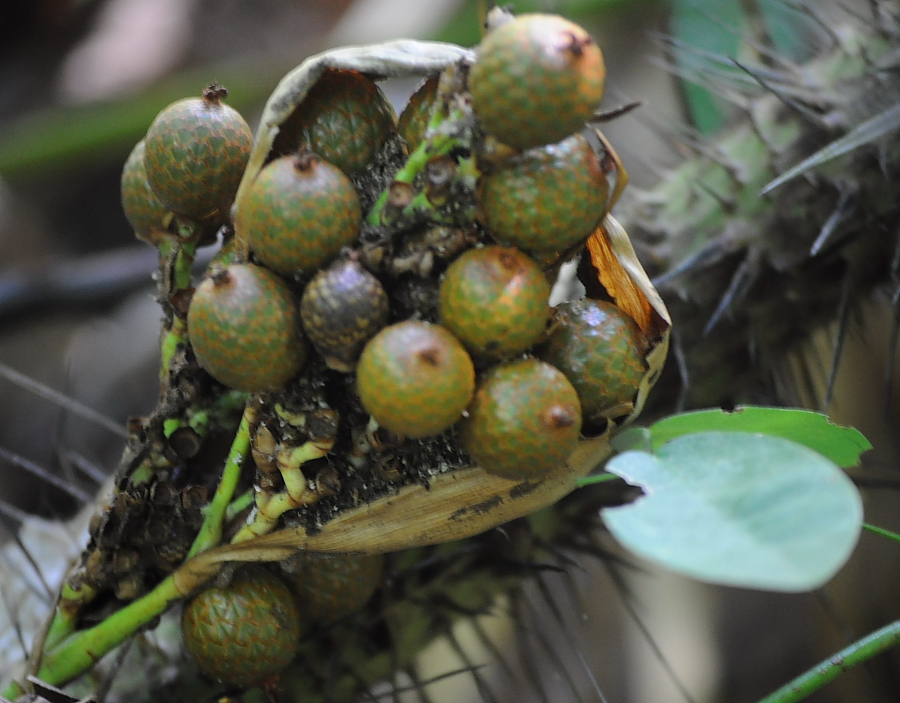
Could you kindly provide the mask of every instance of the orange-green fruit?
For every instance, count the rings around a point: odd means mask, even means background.
[[[287,154],[300,149],[310,149],[351,176],[364,171],[376,153],[396,129],[396,115],[391,104],[375,83],[358,72],[346,70],[327,70],[312,87],[300,105],[281,126],[273,146],[276,153]]]
[[[583,28],[557,15],[524,14],[492,30],[480,44],[477,60],[470,70],[469,84],[474,110],[486,131],[502,142],[517,149],[526,149],[560,140],[581,128],[599,106],[604,92],[605,68],[601,50]]]
[[[138,239],[153,245],[158,244],[167,233],[172,217],[171,211],[165,207],[150,187],[144,164],[145,142],[142,138],[133,148],[124,165],[121,177],[121,201],[124,212]]]
[[[218,381],[234,389],[251,392],[280,389],[299,369],[307,355],[306,342],[302,335],[299,312],[293,295],[286,285],[275,273],[256,265],[239,264],[216,269],[196,288],[188,312],[188,335],[199,364]]]
[[[577,444],[582,420],[580,405],[575,389],[558,369],[534,357],[499,365],[488,371],[480,381],[468,410],[468,415],[460,424],[459,431],[463,445],[478,466],[495,475],[514,480],[536,479],[562,466]]]
[[[610,412],[615,416],[628,413],[647,368],[642,351],[645,347],[640,329],[630,316],[611,303],[603,301],[585,299],[563,303],[556,307],[555,319],[548,340],[540,349],[540,357],[563,372],[578,392],[585,420],[589,421],[607,417]]]
[[[414,151],[424,137],[427,128],[439,81],[439,77],[433,77],[426,80],[412,95],[400,115],[398,121],[398,132],[406,143],[410,152]]]
[[[538,340],[545,328],[550,311],[548,304],[550,285],[538,264],[519,250],[511,247],[490,246],[478,249],[471,249],[459,256],[448,268],[441,283],[439,308],[441,323],[457,336],[471,354],[479,358],[500,359],[522,353]]]
[[[307,553],[298,556],[281,565],[285,574],[284,579],[296,596],[301,613],[308,614],[311,620],[334,621],[356,612],[364,607],[381,583],[384,565],[384,555],[330,555]]]
[[[239,570],[226,587],[214,586],[195,595],[185,606],[182,618],[182,630],[186,647],[202,672],[211,678],[230,686],[249,687],[263,683],[267,679],[283,670],[297,654],[302,629],[300,615],[293,596],[287,586],[264,567],[254,566]]]
[[[361,211],[358,196],[350,180],[340,169],[309,151],[292,156],[283,157],[268,164],[260,173],[242,200],[237,212],[235,225],[238,232],[245,232],[254,255],[266,266],[285,275],[312,271],[326,264],[338,254],[343,247],[352,244],[358,236],[361,218]]]
[[[593,232],[606,211],[608,184],[597,155],[583,136],[575,135],[560,142],[532,149],[508,160],[501,168],[482,177],[478,195],[478,203],[480,215],[491,236],[501,243],[513,245],[530,252],[561,252],[581,242]]]
[[[383,328],[364,348],[357,367],[358,392],[363,405],[379,425],[393,432],[413,438],[438,434],[459,420],[470,400],[474,389],[474,367],[471,359],[459,341],[443,327],[425,322],[409,320]]]
[[[378,279],[362,267],[357,261],[351,259],[337,262],[314,277],[304,291],[300,305],[301,317],[306,335],[330,368],[345,372],[351,372],[365,343],[387,324],[389,312],[388,296]]]
[[[146,138],[145,166],[149,183],[163,204],[177,214],[193,218],[204,218],[218,211],[226,211],[233,201],[251,152],[253,138],[249,126],[238,112],[220,101],[228,93],[220,87],[210,85],[202,98],[190,98],[174,102],[158,114],[149,128]]]

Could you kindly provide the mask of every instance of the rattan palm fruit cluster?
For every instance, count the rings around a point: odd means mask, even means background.
[[[142,160],[133,154],[123,176],[123,196],[138,235],[160,247],[160,298],[165,313],[160,431],[149,424],[143,480],[192,482],[215,488],[219,478],[205,434],[246,432],[246,442],[227,459],[240,470],[233,490],[246,491],[225,514],[221,534],[236,548],[252,548],[258,539],[317,535],[341,516],[384,504],[400,492],[474,473],[492,483],[553,480],[589,434],[591,442],[634,415],[650,349],[663,346],[664,325],[617,256],[601,225],[610,205],[611,152],[598,140],[586,138],[603,90],[602,56],[583,30],[551,15],[496,20],[476,53],[457,48],[435,64],[426,53],[415,71],[425,79],[398,119],[375,80],[409,71],[408,44],[381,60],[378,47],[361,49],[358,61],[339,51],[313,58],[285,78],[267,105],[252,149],[243,143],[247,132],[222,104],[223,90],[212,85],[201,98],[170,106],[152,123]],[[307,619],[342,622],[391,580],[381,576],[382,560],[367,544],[349,544],[343,557],[288,559],[280,569],[294,596],[307,638],[323,631]],[[242,618],[213,616],[221,609],[243,614],[275,598],[256,590],[238,606],[212,600],[224,586],[214,584],[191,599],[182,622],[188,647],[207,676],[240,687],[263,683],[294,655],[277,634],[271,642],[279,667],[241,669],[235,676],[212,662],[265,641],[265,631],[243,643]],[[630,285],[628,312],[609,301],[600,306],[619,326],[605,336],[575,302],[550,307],[550,290],[562,265],[577,261],[584,288],[612,301]],[[193,254],[215,226],[222,249],[201,277],[189,272]],[[238,570],[226,588],[271,578],[272,571]],[[503,86],[528,74],[528,105]],[[134,576],[149,590],[154,575],[179,569],[168,561],[163,569]],[[605,241],[608,263],[598,262],[586,243]],[[193,434],[190,451],[175,451],[175,434]],[[99,575],[92,589],[116,588]],[[128,513],[115,528],[127,532]]]

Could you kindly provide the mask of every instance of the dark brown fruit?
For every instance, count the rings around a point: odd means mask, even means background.
[[[316,155],[305,152],[295,156],[284,157],[268,164],[261,172],[242,200],[236,216],[236,229],[248,236],[253,253],[266,266],[285,275],[312,271],[326,264],[338,254],[343,247],[354,243],[359,231],[361,212],[358,197],[353,185],[341,170]]]
[[[559,141],[581,128],[599,106],[604,90],[605,68],[601,51],[584,29],[556,15],[524,14],[492,30],[480,44],[477,60],[470,71],[469,84],[475,113],[487,131],[502,142],[517,149],[524,149]]]
[[[121,180],[121,201],[125,215],[135,232],[135,236],[140,240],[155,246],[167,235],[173,215],[158,198],[149,185],[144,164],[145,140],[141,140],[133,148],[124,165]]]
[[[582,418],[577,393],[561,371],[534,357],[497,366],[487,372],[480,381],[468,410],[468,416],[460,423],[459,430],[463,445],[478,465],[490,473],[512,480],[538,479],[547,473],[562,466],[577,444]]]
[[[585,299],[558,305],[550,336],[539,352],[540,357],[563,372],[578,392],[586,422],[628,414],[647,369],[643,353],[645,346],[641,332],[636,323],[625,313],[613,304],[603,301]]]
[[[470,357],[457,339],[443,327],[425,322],[408,320],[383,329],[367,344],[360,358],[357,370],[358,392],[363,405],[381,427],[413,439],[438,434],[459,420],[474,391],[474,368]]]
[[[331,555],[302,553],[282,564],[282,568],[285,573],[284,579],[295,595],[301,612],[309,615],[311,620],[333,621],[359,611],[370,599],[381,582],[384,565],[384,555]]]
[[[252,134],[246,122],[236,110],[220,102],[226,93],[222,88],[211,86],[204,91],[204,97],[184,99],[171,104],[156,116],[146,136],[145,164],[148,181],[162,203],[176,214],[198,219],[208,217],[218,211],[225,212],[233,201],[252,149]]]
[[[273,146],[274,151],[279,154],[288,154],[300,149],[309,149],[351,176],[364,171],[376,153],[396,129],[396,117],[393,107],[375,83],[358,72],[341,70],[327,70],[312,87],[301,104],[281,126]]]
[[[298,608],[288,587],[264,567],[254,566],[239,570],[226,587],[214,586],[197,594],[185,606],[182,618],[182,630],[186,647],[204,674],[227,685],[243,687],[258,685],[284,669],[298,652],[301,633],[301,622]]]
[[[220,382],[234,389],[249,392],[280,389],[299,369],[307,355],[306,342],[302,335],[299,314],[293,294],[275,273],[256,265],[240,264],[216,269],[198,287],[193,296],[188,313],[188,334],[195,354],[201,366]]]
[[[512,245],[529,252],[546,253],[562,252],[585,240],[595,229],[606,212],[608,184],[597,155],[583,136],[575,135],[558,143],[532,149],[508,160],[502,167],[482,177],[478,195],[478,203],[480,214],[489,232],[498,242]]]
[[[301,299],[300,312],[305,332],[315,348],[324,358],[329,367],[339,371],[351,372],[365,343],[387,324],[389,312],[389,303],[387,295],[377,278],[367,271],[356,260],[342,260],[316,275],[307,286]]]
[[[425,135],[438,86],[439,77],[433,77],[426,80],[412,95],[399,117],[398,124],[398,132],[406,143],[410,153],[415,150]]]
[[[440,311],[441,323],[454,333],[474,356],[489,359],[499,359],[520,354],[536,342],[544,330],[550,311],[548,304],[550,286],[540,267],[530,258],[517,249],[509,247],[491,246],[465,252],[450,265],[443,278],[440,291]]]

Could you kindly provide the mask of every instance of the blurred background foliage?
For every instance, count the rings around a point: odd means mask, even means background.
[[[0,6],[0,361],[73,397],[119,421],[151,410],[156,395],[159,311],[152,298],[155,251],[136,243],[119,205],[119,173],[126,156],[161,108],[217,79],[230,89],[229,101],[254,125],[261,106],[281,76],[305,57],[334,46],[408,37],[476,45],[487,3],[482,0],[38,0]],[[857,596],[860,575],[837,585],[845,594],[837,607],[827,599],[712,588],[656,572],[628,583],[643,622],[617,604],[614,588],[595,564],[578,573],[584,607],[558,620],[536,616],[544,638],[571,659],[583,658],[612,703],[664,703],[672,700],[751,702],[868,628],[852,616],[866,609]],[[510,3],[517,12],[558,11],[588,27],[604,50],[610,79],[604,109],[640,99],[642,108],[604,128],[638,185],[653,183],[663,168],[688,152],[680,137],[717,131],[735,115],[726,93],[710,85],[710,64],[722,78],[742,76],[730,59],[760,58],[759,48],[768,38],[791,59],[804,60],[820,27],[783,0],[521,0]],[[10,450],[88,491],[98,475],[113,469],[121,446],[117,439],[0,378],[0,448]],[[68,515],[77,505],[70,495],[33,480],[27,471],[0,463],[0,505],[51,516]],[[865,671],[813,701],[897,701]],[[559,667],[549,664],[541,672],[553,700],[568,700]],[[506,690],[508,700],[540,700],[526,676]],[[387,86],[390,97],[401,103],[413,85]],[[599,700],[588,680],[578,684],[584,701]],[[872,380],[855,379],[857,389],[872,390]],[[447,700],[465,700],[471,692],[448,694]],[[900,681],[900,674],[887,664],[889,680]],[[540,613],[545,599],[533,596],[534,609]]]

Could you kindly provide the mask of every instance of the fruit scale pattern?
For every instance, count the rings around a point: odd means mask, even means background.
[[[608,454],[612,431],[638,414],[666,356],[669,316],[609,210],[628,178],[597,126],[605,76],[601,51],[583,29],[559,16],[491,11],[484,41],[475,51],[444,44],[405,41],[332,51],[309,59],[282,80],[267,104],[255,139],[219,84],[161,111],[128,160],[122,176],[122,203],[138,237],[160,249],[159,302],[163,310],[160,401],[150,417],[133,419],[112,497],[90,524],[90,544],[65,581],[53,615],[28,664],[39,679],[57,686],[87,671],[97,658],[183,599],[183,641],[194,665],[181,667],[180,695],[230,685],[250,700],[276,688],[303,700],[346,700],[398,670],[413,670],[415,653],[457,616],[488,611],[498,594],[514,590],[541,543],[553,542],[555,529],[529,522],[528,515],[565,497]],[[412,75],[426,79],[399,118],[372,79]],[[576,261],[586,298],[549,307],[550,284],[567,261]],[[196,288],[189,272],[195,250],[219,238],[223,245]],[[497,559],[491,528],[505,524],[508,559]],[[13,698],[28,688],[20,677],[5,690]],[[568,500],[592,500],[586,490]]]

